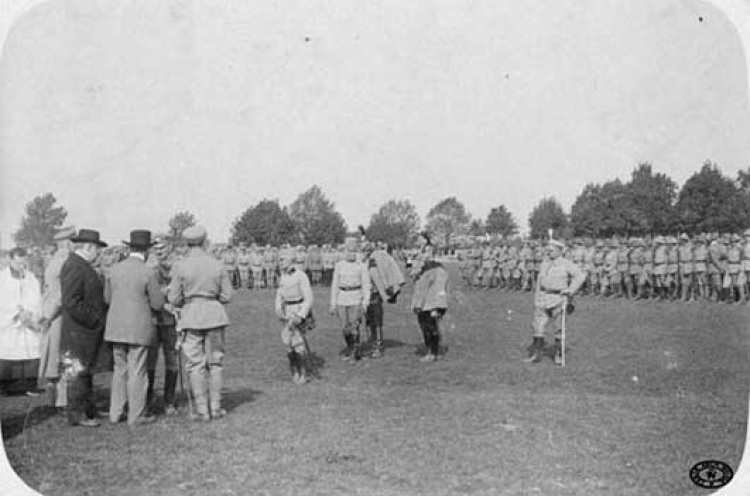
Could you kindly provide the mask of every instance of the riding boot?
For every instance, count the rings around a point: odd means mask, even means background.
[[[151,405],[154,398],[155,378],[155,373],[156,373],[155,369],[148,369],[147,372],[148,384],[147,388],[146,403],[147,406]]]
[[[524,359],[525,362],[530,363],[537,363],[541,362],[542,358],[543,351],[545,343],[543,337],[534,337],[531,346],[528,348],[529,354],[528,358]]]
[[[293,376],[296,374],[297,370],[297,355],[295,351],[288,351],[287,355],[289,362],[289,366],[291,375]]]

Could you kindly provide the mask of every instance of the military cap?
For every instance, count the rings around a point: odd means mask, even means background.
[[[65,226],[59,230],[53,237],[54,241],[61,241],[69,239],[76,235],[76,230],[75,226]]]
[[[656,236],[653,241],[655,245],[656,244],[665,244],[665,238],[659,235],[660,236]]]
[[[694,241],[697,243],[706,243],[706,241],[707,241],[705,236],[701,234],[696,237]]]
[[[613,237],[609,242],[609,246],[612,247],[619,247],[619,242],[617,238],[615,237]]]
[[[205,228],[201,226],[191,226],[183,231],[182,237],[189,244],[199,244],[204,242],[207,236],[207,232]]]
[[[736,234],[732,234],[731,239],[732,242],[737,242],[742,241],[742,237],[739,235],[735,233]]]
[[[744,232],[744,236],[750,236],[750,229],[746,229]]]
[[[679,239],[684,241],[688,241],[690,240],[689,236],[685,233],[682,233],[679,237]]]
[[[553,246],[558,248],[563,249],[566,247],[565,243],[559,240],[554,239],[550,239],[547,244],[549,245],[547,246]]]
[[[595,244],[595,245],[597,248],[601,248],[604,247],[604,242],[601,240],[597,240]]]

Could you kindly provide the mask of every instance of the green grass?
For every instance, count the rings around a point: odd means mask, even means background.
[[[40,409],[32,410],[30,426],[20,429],[28,406],[42,402],[22,397],[2,398],[1,411],[8,459],[22,478],[31,486],[48,495],[106,495],[407,494],[683,495],[707,493],[688,480],[689,467],[704,459],[720,459],[737,469],[744,444],[748,400],[747,307],[707,304],[687,305],[578,299],[576,313],[569,320],[567,367],[554,367],[549,359],[538,365],[521,363],[531,336],[532,295],[462,289],[455,273],[452,306],[443,322],[448,353],[445,360],[427,365],[417,361],[421,342],[415,318],[408,308],[410,289],[393,305],[386,305],[386,337],[390,345],[383,358],[352,365],[337,359],[343,343],[335,319],[327,314],[328,289],[315,289],[318,327],[311,335],[311,346],[325,363],[320,367],[323,379],[299,388],[291,382],[270,292],[240,292],[229,308],[233,323],[227,334],[228,352],[225,365],[227,418],[206,425],[190,423],[184,414],[131,432],[124,424],[92,430],[67,427],[62,416],[43,417]],[[110,373],[101,373],[95,380],[105,398]]]

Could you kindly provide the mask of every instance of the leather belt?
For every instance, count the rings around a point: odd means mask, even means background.
[[[303,303],[304,299],[302,298],[294,300],[285,300],[284,303],[288,305],[293,305]]]
[[[186,297],[185,299],[185,303],[187,304],[197,300],[217,301],[219,299],[215,296],[211,296],[195,295],[194,296]]]
[[[543,291],[547,293],[554,294],[561,294],[562,292],[562,290],[553,290],[542,288]]]
[[[361,286],[339,286],[339,289],[342,291],[353,291],[360,290],[361,288]]]

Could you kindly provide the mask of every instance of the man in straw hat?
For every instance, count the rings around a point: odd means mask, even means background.
[[[67,383],[68,415],[68,424],[74,426],[97,427],[101,424],[95,419],[98,415],[93,396],[93,371],[102,342],[106,316],[106,305],[104,298],[102,281],[92,266],[99,256],[102,248],[108,245],[100,239],[99,231],[88,229],[81,229],[78,234],[70,239],[73,244],[73,250],[63,264],[60,274],[62,301],[61,351],[64,371]]]
[[[537,281],[534,301],[535,307],[532,325],[534,332],[533,341],[529,351],[529,357],[524,361],[532,363],[537,363],[541,361],[545,345],[545,328],[550,321],[558,322],[562,315],[565,306],[569,304],[569,298],[576,293],[585,280],[585,274],[577,265],[561,256],[565,247],[564,243],[553,239],[548,242],[548,259],[542,263]],[[562,365],[562,343],[560,342],[561,328],[558,328],[554,350],[554,358],[555,364]]]
[[[152,311],[161,310],[164,304],[164,297],[154,272],[146,266],[146,253],[153,246],[150,230],[135,230],[130,232],[130,241],[122,241],[130,250],[128,258],[112,266],[109,276],[105,281],[104,292],[105,301],[110,305],[107,317],[104,339],[113,345],[114,369],[112,379],[110,409],[110,423],[117,423],[124,417],[125,405],[128,405],[127,420],[129,427],[152,422],[156,418],[146,416],[148,382],[147,365],[149,349],[156,344],[156,329],[152,319]]]
[[[225,353],[225,328],[230,324],[224,305],[230,301],[232,294],[232,286],[229,272],[225,270],[224,264],[210,256],[205,249],[207,233],[204,227],[195,226],[184,230],[183,237],[189,249],[184,259],[174,266],[168,296],[169,303],[180,309],[180,324],[184,333],[182,347],[187,361],[186,367],[195,405],[195,413],[191,419],[199,421],[207,421],[225,416],[226,412],[221,405],[221,391],[223,384],[223,360]]]

